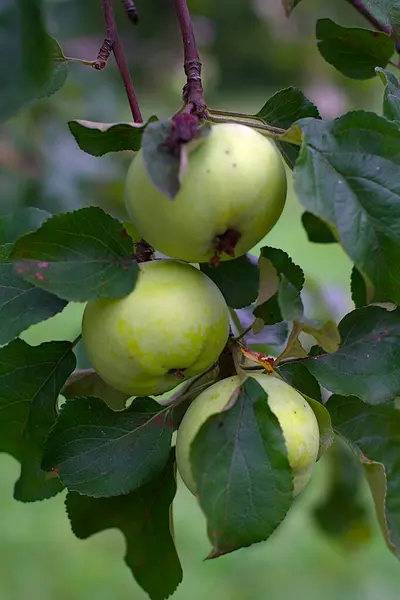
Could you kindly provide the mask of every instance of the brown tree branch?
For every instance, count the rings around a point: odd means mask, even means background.
[[[377,19],[370,12],[364,5],[363,0],[347,0],[358,12],[368,20],[371,25],[372,25],[378,30],[385,33],[394,39],[396,48],[396,50],[400,55],[400,41],[395,30],[389,27],[382,23]]]
[[[120,39],[118,34],[113,7],[112,0],[102,0],[103,10],[107,33],[107,38],[112,45],[113,53],[123,81],[128,98],[133,118],[135,122],[143,122],[143,120],[136,94],[133,84],[126,61]]]
[[[183,90],[183,98],[188,104],[189,112],[205,120],[207,116],[201,77],[201,63],[197,47],[192,23],[186,0],[175,0],[175,7],[180,27],[184,49],[184,68],[187,78],[187,82]]]

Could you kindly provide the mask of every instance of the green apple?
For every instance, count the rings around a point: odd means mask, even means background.
[[[272,375],[260,374],[252,375],[268,394],[268,405],[279,421],[285,441],[289,460],[293,472],[294,495],[298,494],[307,484],[310,480],[319,449],[319,429],[317,420],[310,406],[302,396],[293,388],[285,382]],[[176,448],[176,453],[178,470],[183,481],[190,491],[195,494],[196,488],[191,469],[189,457],[191,444],[203,423],[211,416],[221,412],[233,392],[240,384],[239,376],[232,376],[216,383],[200,394],[190,406],[185,415],[178,430]]]
[[[182,178],[180,190],[174,199],[170,200],[153,185],[145,169],[141,150],[134,158],[128,173],[126,185],[126,204],[128,213],[134,224],[146,241],[165,255],[190,262],[206,262],[215,256],[220,236],[233,234],[234,256],[240,256],[253,248],[272,228],[280,217],[285,203],[287,188],[286,175],[282,160],[272,142],[249,127],[237,124],[220,124],[212,127],[211,133],[189,152],[187,168]],[[222,252],[221,259],[229,259],[228,254]]]
[[[116,389],[133,396],[161,394],[172,389],[185,379],[204,372],[218,357],[226,344],[229,332],[229,317],[227,305],[217,286],[199,270],[189,265],[171,260],[158,260],[141,264],[139,277],[134,290],[127,296],[121,299],[101,299],[87,303],[83,319],[83,339],[88,358],[102,379]]]

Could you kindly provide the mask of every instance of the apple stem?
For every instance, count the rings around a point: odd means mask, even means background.
[[[142,116],[136,94],[126,61],[116,25],[115,17],[112,0],[102,0],[103,11],[106,28],[106,39],[102,47],[106,44],[109,44],[112,49],[127,95],[134,121],[139,123],[143,122]]]
[[[346,0],[350,4],[374,26],[378,30],[388,35],[394,39],[395,43],[396,50],[400,55],[400,41],[397,34],[396,30],[389,27],[380,22],[365,6],[362,0]]]
[[[197,115],[201,120],[205,120],[207,112],[201,77],[201,63],[198,51],[192,22],[187,4],[187,0],[175,0],[175,8],[180,27],[184,50],[184,70],[187,78],[187,82],[183,89],[183,99],[187,104],[185,111]]]
[[[250,115],[225,111],[218,111],[214,109],[207,109],[207,121],[218,124],[219,123],[231,123],[242,124],[255,130],[265,136],[277,139],[281,138],[286,132],[286,130],[281,128],[270,125],[264,122],[264,120],[254,115]]]

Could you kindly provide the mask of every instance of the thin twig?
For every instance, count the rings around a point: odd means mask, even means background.
[[[129,71],[123,51],[116,24],[112,0],[102,0],[103,10],[107,33],[107,39],[111,42],[115,59],[118,67],[125,87],[133,118],[135,122],[143,122],[142,116],[131,77]]]
[[[387,34],[395,40],[396,51],[400,54],[400,41],[395,30],[380,22],[365,6],[362,0],[347,0],[356,10],[368,20],[368,22],[372,25],[378,30]]]
[[[187,78],[187,82],[183,91],[183,97],[190,108],[190,112],[197,115],[201,119],[206,119],[206,107],[201,78],[201,63],[196,43],[193,26],[187,4],[187,0],[175,0],[175,7],[180,27],[184,49],[184,68]]]

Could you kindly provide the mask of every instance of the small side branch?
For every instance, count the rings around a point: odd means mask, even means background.
[[[128,98],[133,118],[135,122],[143,122],[143,120],[136,94],[133,84],[126,61],[120,39],[118,34],[113,7],[112,0],[102,0],[103,10],[107,33],[106,38],[111,44],[115,59],[121,75]]]
[[[187,4],[187,0],[175,0],[175,7],[180,27],[184,49],[184,68],[187,79],[187,82],[183,90],[183,99],[187,103],[189,111],[200,118],[205,120],[207,116],[201,77],[201,63],[197,48],[193,26]]]
[[[362,0],[347,0],[359,13],[365,17],[372,26],[379,31],[383,32],[387,34],[395,40],[396,51],[400,54],[400,40],[399,40],[395,30],[389,27],[382,23],[377,19],[370,12],[365,6]]]

